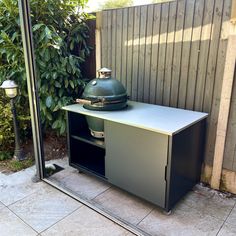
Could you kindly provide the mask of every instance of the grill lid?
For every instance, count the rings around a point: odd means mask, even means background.
[[[98,69],[99,77],[92,80],[87,84],[84,91],[82,95],[82,99],[77,99],[77,102],[84,104],[84,107],[91,110],[118,110],[123,108],[126,107],[127,98],[127,93],[124,87],[121,82],[111,77],[111,70],[107,68],[103,68],[99,70]]]

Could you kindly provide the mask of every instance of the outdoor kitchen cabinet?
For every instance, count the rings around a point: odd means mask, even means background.
[[[157,205],[168,211],[199,181],[204,148],[205,126],[207,114],[198,112],[141,103],[129,101],[127,109],[117,111],[93,111],[84,109],[82,106],[77,104],[64,107],[67,112],[69,157],[69,164],[81,170],[95,175],[116,186]],[[92,116],[104,119],[104,126],[105,140],[100,140],[95,138],[90,135],[88,126],[85,117]]]

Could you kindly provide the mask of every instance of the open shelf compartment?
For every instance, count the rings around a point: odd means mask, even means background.
[[[80,114],[69,112],[68,115],[68,143],[70,151],[69,164],[74,167],[78,168],[80,170],[84,170],[94,174],[98,175],[103,178],[105,178],[105,144],[104,139],[97,139],[92,136],[88,127],[85,116]]]

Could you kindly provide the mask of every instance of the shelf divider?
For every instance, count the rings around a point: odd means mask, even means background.
[[[83,141],[92,145],[94,145],[101,148],[105,149],[105,144],[104,139],[99,139],[95,138],[92,136],[91,136],[89,132],[80,132],[79,135],[71,135],[71,137],[78,140]]]

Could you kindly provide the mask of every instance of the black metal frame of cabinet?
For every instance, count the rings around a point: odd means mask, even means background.
[[[200,181],[201,172],[201,168],[203,160],[205,144],[206,118],[180,132],[172,136],[169,137],[168,164],[166,174],[167,183],[166,194],[166,203],[165,208],[167,211],[171,210],[178,201]]]

